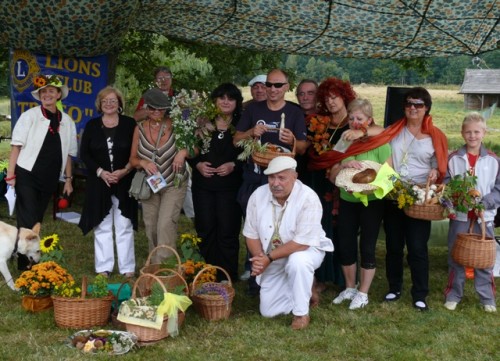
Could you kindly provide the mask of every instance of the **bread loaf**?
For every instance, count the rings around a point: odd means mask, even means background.
[[[368,168],[366,169],[357,173],[353,176],[352,181],[354,183],[361,183],[365,184],[370,183],[375,180],[377,173],[374,169]]]

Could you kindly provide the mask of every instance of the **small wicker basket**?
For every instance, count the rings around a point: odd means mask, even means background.
[[[494,238],[490,237],[486,237],[486,232],[484,219],[481,215],[481,235],[472,233],[474,224],[474,221],[471,219],[468,233],[459,233],[454,243],[451,254],[454,261],[462,266],[480,269],[486,269],[491,268],[495,265],[496,249],[496,244]]]
[[[84,275],[82,282],[82,292],[80,298],[71,298],[56,296],[51,296],[54,304],[54,317],[57,326],[63,328],[75,328],[84,329],[96,326],[105,326],[109,321],[110,317],[111,307],[114,297],[111,293],[108,296],[100,298],[86,298],[87,282],[87,277]]]
[[[191,296],[195,310],[204,318],[207,320],[212,321],[229,318],[235,293],[229,274],[222,268],[217,266],[207,266],[198,272],[192,283]],[[227,277],[228,283],[224,283],[208,282],[203,285],[215,285],[224,287],[226,289],[228,297],[227,302],[221,295],[215,294],[196,294],[196,292],[202,285],[196,285],[196,283],[201,274],[212,268],[220,269]]]
[[[166,315],[163,320],[162,328],[159,330],[147,327],[125,323],[126,332],[134,333],[138,338],[138,343],[142,346],[152,344],[168,337],[169,335],[167,328],[167,322],[168,318]],[[148,283],[156,282],[160,284],[166,294],[167,291],[162,280],[158,277],[152,274],[146,274],[139,276],[134,285],[131,298],[134,299],[137,297],[137,291],[139,291],[139,296],[146,296],[150,294],[140,294],[140,284],[146,280],[151,278],[152,282],[148,281]],[[189,289],[187,284],[183,277],[177,272],[173,270],[169,270],[174,274],[174,276],[181,279],[185,286],[186,295],[189,295]],[[178,312],[178,327],[180,328],[185,319],[185,313],[180,311]]]
[[[181,265],[181,260],[179,255],[177,251],[173,248],[169,246],[165,245],[160,245],[153,249],[149,255],[147,259],[144,267],[140,269],[140,275],[149,274],[153,274],[157,276],[163,283],[168,291],[174,289],[175,287],[183,284],[183,277],[184,272]],[[163,248],[170,250],[176,258],[178,266],[177,273],[181,275],[180,279],[177,275],[159,275],[159,270],[163,268],[162,264],[151,264],[151,259],[154,253]],[[155,280],[151,278],[147,278],[141,283],[141,287],[145,287],[145,288],[150,290],[152,285]],[[144,290],[141,290],[141,293],[144,293]]]
[[[427,203],[421,204],[414,204],[404,209],[406,215],[412,218],[431,221],[442,220],[446,218],[444,214],[445,208],[441,204],[437,203],[428,203],[427,197],[430,187],[430,183],[428,178],[425,190],[425,195],[424,199]]]
[[[265,152],[260,152],[256,151],[252,153],[252,159],[254,163],[262,167],[267,167],[270,161],[275,158],[279,156],[289,156],[293,158],[295,157],[296,151],[296,140],[294,136],[292,151],[287,153],[288,152],[281,152],[271,151],[269,150]]]

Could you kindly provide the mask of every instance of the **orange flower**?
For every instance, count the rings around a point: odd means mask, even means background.
[[[45,86],[47,84],[47,80],[42,76],[36,76],[33,82],[35,87],[35,88],[39,88]]]

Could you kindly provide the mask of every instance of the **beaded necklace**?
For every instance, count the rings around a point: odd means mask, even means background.
[[[49,117],[47,113],[47,111],[42,105],[41,110],[43,115],[46,119],[50,121],[49,128],[48,128],[50,133],[53,134],[58,133],[60,129],[61,117],[61,112],[57,110],[56,109],[57,119],[57,129],[55,132],[52,126],[52,121]]]

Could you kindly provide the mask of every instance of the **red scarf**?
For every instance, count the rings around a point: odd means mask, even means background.
[[[307,169],[311,171],[330,168],[337,163],[348,157],[364,153],[388,143],[403,130],[407,123],[406,118],[402,118],[387,128],[379,135],[371,137],[365,142],[356,142],[351,145],[344,154],[333,150],[328,151],[319,155],[310,147],[308,154],[308,164]],[[441,182],[446,173],[448,156],[448,145],[446,136],[441,130],[434,126],[430,114],[424,117],[421,127],[422,133],[430,135],[435,150],[440,176],[437,182]]]

